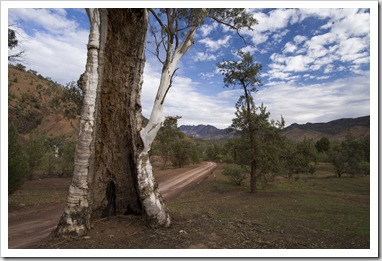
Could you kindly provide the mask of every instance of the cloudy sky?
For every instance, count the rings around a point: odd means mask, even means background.
[[[301,1],[288,8],[253,8],[247,10],[259,21],[252,31],[241,31],[247,45],[236,34],[220,24],[209,20],[197,30],[195,43],[179,63],[177,74],[165,104],[165,115],[181,115],[180,124],[210,124],[222,128],[228,127],[234,115],[235,109],[234,105],[243,90],[224,87],[223,78],[219,73],[216,64],[224,60],[237,60],[237,50],[247,51],[254,55],[254,60],[263,66],[260,77],[263,84],[255,95],[255,101],[259,106],[262,102],[271,113],[271,118],[278,119],[283,115],[287,126],[293,123],[324,122],[340,118],[370,115],[370,78],[371,56],[370,41],[371,35],[370,22],[372,10],[363,3],[349,5],[345,0],[342,7],[353,7],[344,9],[321,4],[318,8],[300,8]],[[17,30],[21,46],[26,52],[26,67],[63,84],[77,80],[85,68],[89,23],[84,9],[66,8],[53,9],[17,8],[9,8],[8,13],[8,25]],[[151,53],[147,51],[142,95],[143,115],[149,116],[160,77],[161,65]],[[152,50],[151,45],[147,43],[147,49]]]

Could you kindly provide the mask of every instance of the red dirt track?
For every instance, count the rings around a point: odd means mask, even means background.
[[[11,249],[30,248],[46,240],[51,232],[55,228],[64,209],[66,203],[62,202],[61,203],[40,205],[31,207],[10,207],[8,211],[8,248]],[[195,186],[210,174],[211,174],[216,167],[216,163],[206,162],[196,168],[177,174],[167,176],[158,182],[159,189],[165,200],[172,200],[179,196],[182,192]],[[60,186],[65,186],[68,188],[71,181],[70,179],[51,179],[54,186],[57,186],[57,182],[63,183]],[[46,186],[50,186],[49,179],[45,179]],[[28,186],[27,182],[23,186]],[[31,181],[35,182],[39,181]]]

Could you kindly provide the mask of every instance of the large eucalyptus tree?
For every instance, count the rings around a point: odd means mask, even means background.
[[[90,228],[90,218],[92,214],[107,216],[118,214],[141,214],[145,212],[159,224],[170,225],[170,220],[162,200],[156,188],[152,178],[143,176],[142,170],[149,167],[139,163],[144,146],[140,134],[142,127],[140,98],[145,57],[145,46],[148,21],[148,12],[144,9],[86,9],[90,22],[90,28],[86,69],[79,82],[84,92],[84,102],[81,115],[79,135],[76,148],[75,165],[72,183],[70,187],[65,210],[55,231],[56,235],[71,235],[76,236],[85,234]]]
[[[87,9],[91,27],[90,29],[86,69],[80,80],[84,94],[84,102],[81,115],[79,137],[76,149],[75,168],[65,210],[55,231],[55,235],[84,235],[90,228],[90,216],[95,213],[104,216],[116,215],[116,213],[145,215],[152,225],[170,226],[171,220],[155,181],[149,155],[152,143],[164,121],[163,109],[165,98],[172,83],[178,62],[194,43],[194,33],[206,18],[210,18],[229,27],[238,33],[241,28],[250,28],[257,21],[243,9],[128,9]],[[156,43],[157,57],[162,46],[165,51],[165,58],[162,62],[163,66],[162,75],[148,124],[142,128],[140,98],[145,57],[145,46],[149,12],[153,15],[160,28]]]

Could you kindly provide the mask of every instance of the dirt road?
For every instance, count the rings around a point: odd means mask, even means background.
[[[37,244],[48,237],[49,233],[54,229],[57,224],[65,206],[64,202],[54,204],[35,207],[27,207],[15,209],[9,209],[8,218],[8,248],[27,248]],[[164,199],[167,200],[176,198],[181,192],[198,184],[215,169],[217,163],[207,162],[196,168],[182,173],[172,175],[161,180],[158,185]],[[70,184],[70,180],[62,181],[62,186],[67,187],[66,183]],[[57,181],[53,181],[53,186],[57,185]]]
[[[162,182],[159,182],[158,186],[161,193],[163,197],[167,200],[172,199],[181,193],[185,189],[188,187],[199,184],[202,180],[216,168],[217,164],[212,162],[208,162],[199,167],[177,175],[172,176],[174,177],[169,178]]]

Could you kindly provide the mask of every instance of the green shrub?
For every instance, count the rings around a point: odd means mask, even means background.
[[[28,156],[23,150],[19,142],[19,135],[15,126],[12,123],[9,127],[8,140],[9,144],[8,145],[8,194],[11,194],[17,190],[23,183],[25,179],[29,172]]]
[[[242,182],[246,179],[248,173],[248,169],[245,167],[235,164],[227,164],[224,166],[223,175],[229,177],[230,181],[239,186],[243,183]]]

